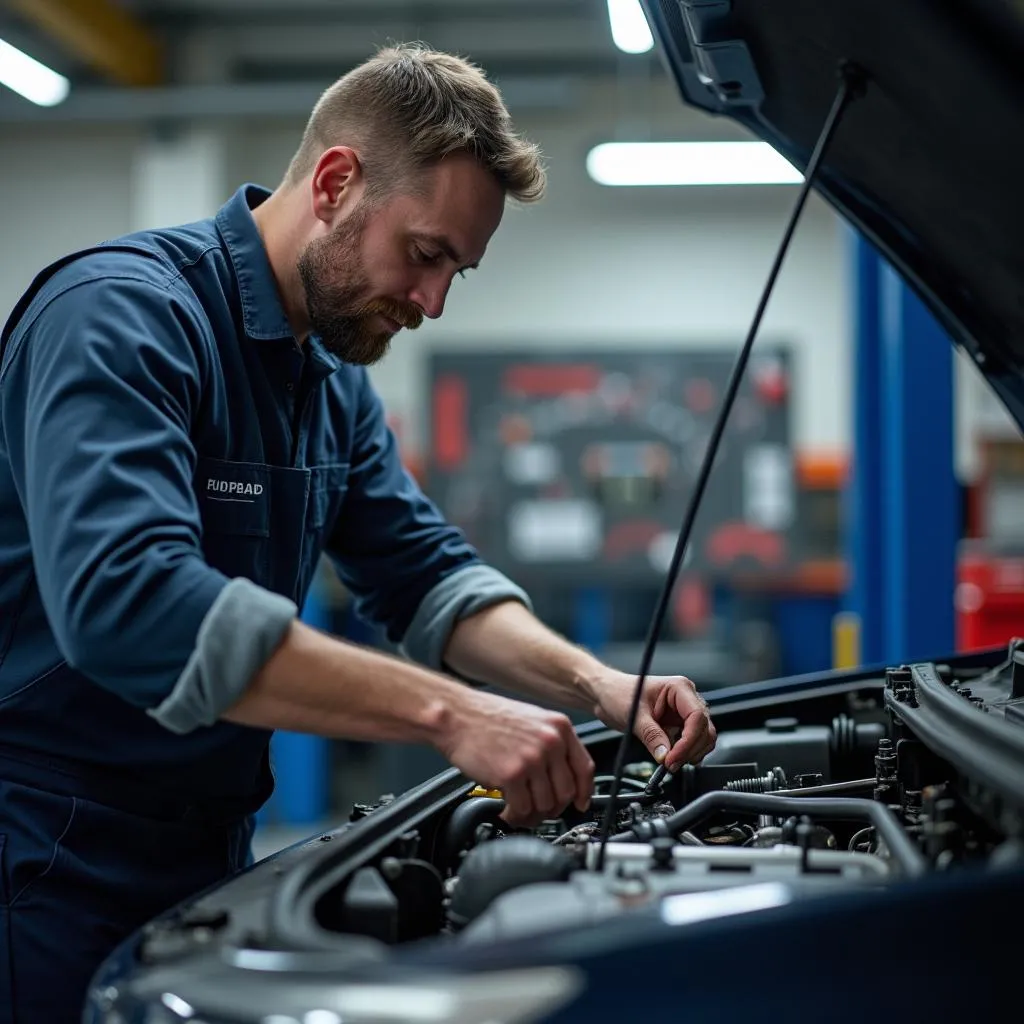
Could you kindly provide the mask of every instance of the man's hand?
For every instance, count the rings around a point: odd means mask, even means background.
[[[497,685],[558,706],[588,709],[612,728],[625,729],[637,677],[611,669],[591,654],[563,639],[539,622],[525,607],[515,602],[503,602],[460,621],[454,630],[445,651],[445,663],[464,677]],[[647,678],[635,732],[656,760],[675,771],[685,762],[696,762],[712,750],[718,738],[704,702],[689,679],[680,676]],[[517,718],[525,713],[515,704]]]
[[[712,722],[705,702],[689,679],[679,676],[654,676],[646,678],[634,733],[648,750],[656,762],[665,764],[670,771],[676,771],[684,763],[697,763],[713,749],[717,741],[717,732]],[[624,673],[608,670],[607,675],[590,685],[597,700],[593,713],[606,724],[620,730],[625,730],[637,679]]]
[[[448,760],[470,778],[488,787],[502,790],[506,804],[502,817],[511,824],[528,826],[558,815],[572,802],[581,812],[589,806],[593,789],[594,764],[565,715],[491,694],[467,691],[465,703],[452,711],[451,724],[438,748]]]

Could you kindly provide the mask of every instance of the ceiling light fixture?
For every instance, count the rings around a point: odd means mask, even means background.
[[[636,54],[647,52],[653,48],[654,40],[639,0],[607,0],[609,18],[613,40],[617,47],[627,53]]]
[[[67,97],[70,87],[69,80],[0,38],[0,83],[39,106],[54,106],[60,103]]]
[[[611,186],[691,186],[800,184],[803,175],[766,142],[744,142],[614,142],[597,145],[589,153],[586,160],[588,175],[599,184]]]

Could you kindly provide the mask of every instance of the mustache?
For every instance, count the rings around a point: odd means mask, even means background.
[[[389,318],[400,324],[404,329],[415,330],[421,326],[424,318],[422,311],[414,305],[389,298],[378,298],[366,303],[359,311],[359,316],[369,316],[375,314],[380,314]]]

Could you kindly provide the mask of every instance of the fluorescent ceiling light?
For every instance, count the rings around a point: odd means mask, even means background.
[[[70,86],[66,78],[13,46],[0,39],[0,82],[26,99],[41,106],[53,106],[60,103],[67,97]]]
[[[754,185],[781,184],[799,184],[803,179],[802,174],[766,142],[680,142],[604,143],[593,148],[587,156],[586,164],[589,175],[598,183],[611,186]]]
[[[640,4],[639,0],[607,0],[609,18],[613,40],[618,48],[628,53],[643,53],[649,51],[654,45],[653,37]]]

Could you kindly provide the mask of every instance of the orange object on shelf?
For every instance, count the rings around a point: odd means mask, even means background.
[[[966,652],[1007,644],[1013,637],[1024,636],[1024,555],[998,555],[971,547],[962,553],[958,563],[955,601],[958,650]]]
[[[846,482],[848,470],[848,457],[843,453],[830,450],[817,450],[809,449],[795,452],[795,467],[798,486],[804,489],[841,489]]]

